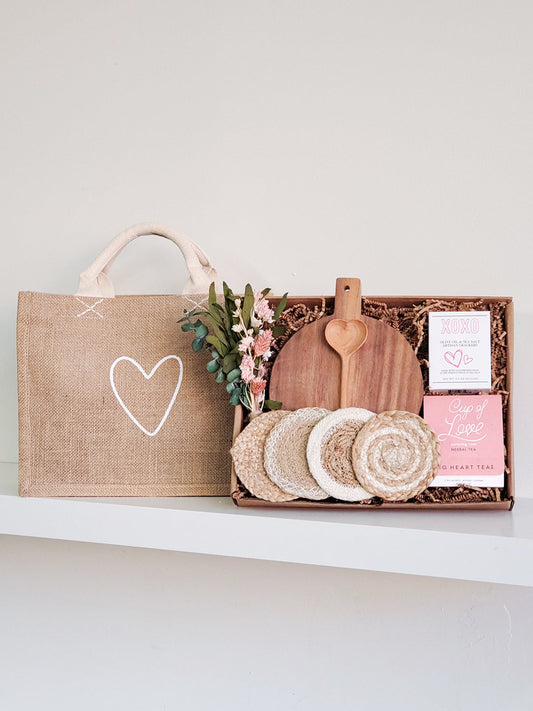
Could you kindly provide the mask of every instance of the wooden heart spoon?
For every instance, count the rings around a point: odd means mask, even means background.
[[[354,353],[362,347],[366,341],[368,336],[367,325],[360,319],[361,311],[361,283],[359,279],[353,278],[337,279],[336,289],[334,318],[327,323],[324,334],[327,342],[339,355],[341,359],[341,374],[340,407],[344,408],[349,406],[349,362]]]

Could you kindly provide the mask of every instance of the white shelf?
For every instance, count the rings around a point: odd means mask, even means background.
[[[179,498],[20,498],[17,493],[17,464],[0,463],[0,534],[78,541],[256,559],[528,586],[533,587],[533,499],[520,499],[513,511],[457,512],[370,511],[256,510],[236,508],[230,499],[225,497]]]

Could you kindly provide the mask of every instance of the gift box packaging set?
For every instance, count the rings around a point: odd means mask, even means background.
[[[503,485],[486,487],[457,485],[449,487],[429,488],[410,500],[392,502],[373,497],[363,501],[349,503],[329,498],[322,501],[311,501],[303,499],[273,503],[254,497],[237,477],[234,466],[232,470],[232,496],[236,505],[246,507],[270,507],[371,510],[382,509],[430,509],[510,510],[514,503],[514,479],[512,425],[513,329],[513,303],[511,297],[453,297],[378,296],[362,298],[361,310],[364,315],[384,321],[400,331],[414,348],[423,380],[424,393],[429,393],[428,334],[428,315],[432,312],[451,312],[462,311],[466,314],[475,311],[490,312],[491,330],[491,356],[492,386],[490,393],[501,395],[503,424],[504,470]],[[289,297],[285,317],[288,326],[287,332],[278,345],[279,350],[292,335],[308,324],[333,314],[335,297]],[[246,413],[238,408],[234,418],[234,441],[243,429]]]

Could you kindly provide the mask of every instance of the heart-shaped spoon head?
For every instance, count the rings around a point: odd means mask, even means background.
[[[354,319],[348,320],[335,318],[327,323],[324,334],[327,342],[341,357],[341,371],[340,404],[341,408],[347,407],[348,403],[349,382],[348,378],[349,374],[349,369],[348,365],[351,357],[365,342],[367,338],[368,332],[366,324],[362,321],[358,319]]]
[[[348,357],[357,351],[366,342],[368,334],[367,326],[363,321],[355,319],[350,320],[338,319],[333,319],[327,323],[325,330],[325,338],[329,345],[343,358]]]

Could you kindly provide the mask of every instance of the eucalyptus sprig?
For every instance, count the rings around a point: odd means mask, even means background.
[[[251,286],[247,283],[243,296],[235,295],[225,282],[223,286],[223,302],[219,302],[213,282],[209,290],[207,310],[185,311],[181,327],[183,331],[194,331],[193,350],[197,352],[207,349],[211,357],[205,368],[214,375],[217,383],[225,383],[232,405],[243,404],[250,412],[257,414],[264,409],[280,409],[281,402],[265,400],[266,378],[265,363],[271,356],[270,346],[275,338],[284,333],[284,327],[274,325],[287,304],[287,293],[282,297],[276,309],[272,309],[266,297],[270,292],[269,288],[254,292]]]

